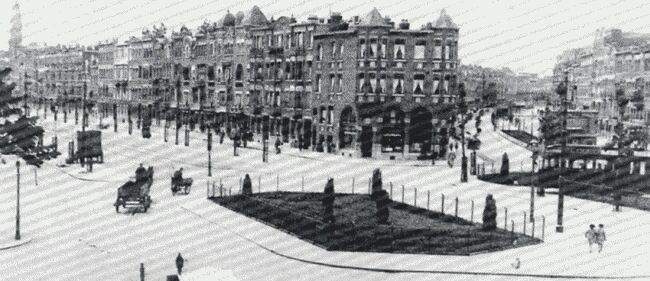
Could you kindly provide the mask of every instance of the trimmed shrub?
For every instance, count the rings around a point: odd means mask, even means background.
[[[371,198],[372,200],[376,200],[378,197],[378,192],[382,190],[382,183],[381,172],[378,168],[373,171],[372,181]]]
[[[379,190],[376,194],[376,201],[375,199],[377,211],[376,212],[377,223],[382,224],[388,224],[390,200],[388,194],[385,190]]]
[[[509,174],[509,159],[507,153],[504,153],[502,159],[502,164],[501,166],[500,175],[504,176],[508,176]]]
[[[253,194],[252,189],[252,185],[251,180],[249,174],[246,174],[244,179],[243,182],[242,190],[242,194],[247,195],[251,195]]]
[[[322,199],[323,209],[323,222],[328,223],[335,223],[335,218],[333,212],[333,208],[335,197],[333,178],[329,178],[324,190],[325,197]]]
[[[482,225],[483,230],[494,230],[497,228],[496,217],[497,219],[497,214],[496,203],[491,193],[486,196],[486,200],[485,207],[483,213],[483,227]]]

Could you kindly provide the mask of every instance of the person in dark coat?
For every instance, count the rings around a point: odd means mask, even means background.
[[[276,154],[280,154],[281,150],[280,149],[280,145],[281,147],[282,143],[279,136],[276,139],[275,146],[276,150]]]
[[[135,173],[136,177],[136,181],[139,181],[145,178],[146,176],[146,169],[144,168],[142,163],[141,162],[139,166],[136,170]]]
[[[184,265],[184,258],[180,255],[180,252],[176,258],[176,264],[177,270],[179,275],[182,275],[182,269]]]

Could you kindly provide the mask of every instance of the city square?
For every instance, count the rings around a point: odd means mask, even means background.
[[[331,11],[327,17],[269,16],[264,8],[249,4],[246,12],[221,12],[215,22],[206,21],[195,27],[157,25],[123,41],[110,40],[87,46],[45,46],[21,44],[21,5],[14,3],[10,44],[2,64],[12,69],[3,73],[0,136],[1,161],[0,253],[2,280],[237,280],[429,280],[650,279],[650,242],[644,225],[650,221],[646,179],[648,118],[644,106],[646,65],[643,41],[650,44],[650,35],[598,28],[593,46],[563,51],[547,76],[462,63],[462,26],[447,9],[435,9],[421,28],[383,14],[391,11],[369,7],[358,17]],[[585,234],[591,224],[606,226],[607,238],[601,253],[596,244],[592,253]],[[308,221],[318,233],[302,233],[293,224]],[[329,217],[325,198],[329,192],[337,193]],[[381,221],[381,204],[389,204],[387,216]],[[365,226],[367,239],[355,237]],[[279,203],[287,193],[295,201]]]

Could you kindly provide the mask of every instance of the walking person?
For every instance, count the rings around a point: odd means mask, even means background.
[[[596,242],[598,245],[598,252],[601,253],[603,246],[604,241],[606,241],[606,235],[603,224],[599,224],[599,228],[596,232]]]
[[[597,232],[595,228],[595,225],[591,224],[590,227],[590,229],[585,232],[585,236],[587,239],[589,246],[589,251],[591,254],[592,250],[592,245],[596,242],[596,238]]]
[[[182,275],[182,269],[184,265],[184,259],[181,255],[181,253],[179,253],[177,257],[175,263],[176,261],[177,272],[178,270],[178,275]]]

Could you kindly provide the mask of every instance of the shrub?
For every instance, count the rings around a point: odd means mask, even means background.
[[[252,189],[252,185],[251,180],[249,174],[246,174],[243,183],[242,190],[242,194],[247,195],[251,195],[253,194]]]
[[[378,192],[382,190],[382,183],[381,172],[378,168],[373,171],[372,182],[371,199],[375,201],[378,197]]]
[[[496,203],[491,193],[486,196],[486,201],[484,210],[483,215],[483,229],[486,230],[495,230],[497,226],[496,220],[497,216],[497,214]]]
[[[388,224],[390,200],[388,194],[385,190],[379,190],[376,194],[376,201],[375,199],[377,211],[376,212],[377,223],[382,224]]]
[[[509,159],[507,153],[504,153],[502,159],[502,163],[500,173],[500,175],[505,176],[509,175]]]
[[[322,199],[323,209],[323,222],[328,223],[335,223],[335,218],[333,212],[333,207],[335,198],[334,187],[333,178],[329,178],[324,190],[325,197]]]

